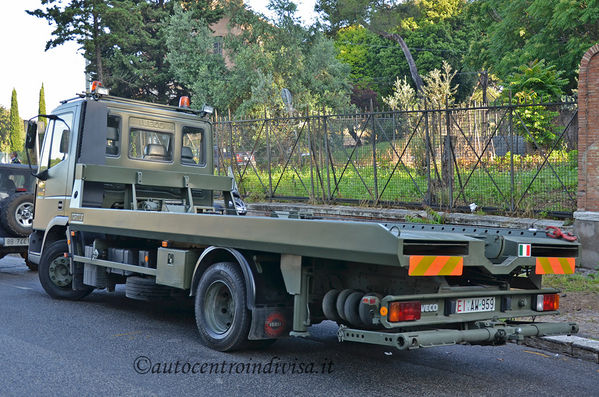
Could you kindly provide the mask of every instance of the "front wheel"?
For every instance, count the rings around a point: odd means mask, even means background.
[[[223,351],[229,351],[239,349],[245,346],[249,332],[251,315],[247,307],[246,289],[244,278],[237,264],[226,262],[221,262],[210,266],[203,274],[198,285],[195,303],[195,314],[197,326],[203,343],[214,350]]]
[[[41,284],[45,291],[53,298],[60,299],[77,300],[83,298],[93,291],[93,287],[86,287],[81,290],[73,290],[72,285],[73,277],[70,271],[70,266],[69,259],[63,254],[68,253],[68,247],[65,240],[54,242],[44,249],[43,253],[40,259],[38,274]]]

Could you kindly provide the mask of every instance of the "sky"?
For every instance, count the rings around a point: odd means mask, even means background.
[[[0,106],[10,110],[12,90],[16,88],[20,117],[25,120],[37,115],[40,89],[43,82],[44,87],[47,112],[51,112],[64,99],[72,98],[76,94],[85,90],[84,59],[75,42],[69,42],[44,52],[46,42],[50,39],[53,28],[45,20],[28,15],[25,11],[40,8],[41,0],[1,0],[0,5],[0,37],[2,41],[1,47],[3,55],[0,64]],[[296,1],[298,8],[298,14],[304,23],[312,23],[314,15],[313,11],[315,0]],[[244,1],[254,10],[268,15],[269,11],[266,7],[269,0],[248,0]]]

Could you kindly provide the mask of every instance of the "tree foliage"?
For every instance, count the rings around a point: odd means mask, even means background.
[[[2,150],[11,151],[22,151],[24,147],[24,129],[23,122],[19,116],[19,114],[16,89],[13,89],[11,99],[10,117],[9,138],[9,142],[4,142],[0,143]],[[9,150],[7,150],[7,144],[9,144]]]
[[[495,73],[504,80],[519,67],[538,59],[546,59],[547,63],[556,66],[557,70],[563,71],[565,77],[568,81],[567,89],[576,88],[579,63],[584,53],[599,40],[599,3],[595,0],[481,0],[470,3],[470,13],[479,26],[480,38],[472,43],[471,59],[474,67],[484,67]]]
[[[554,65],[547,65],[543,59],[520,67],[510,78],[509,86],[510,92],[518,103],[527,104],[558,99],[563,95],[563,88],[567,83],[566,79],[561,78],[563,71],[558,71]],[[559,128],[554,121],[560,113],[543,106],[527,106],[517,108],[515,112],[518,118],[518,133],[533,145],[547,148],[553,144],[558,136]]]
[[[41,0],[42,8],[28,11],[31,15],[45,19],[55,28],[50,39],[45,46],[47,50],[68,41],[75,41],[80,45],[85,57],[89,62],[87,69],[93,79],[101,80],[115,95],[158,102],[172,102],[185,91],[171,73],[170,65],[165,57],[166,52],[165,31],[170,17],[176,9],[183,8],[210,23],[217,21],[222,15],[222,7],[216,2],[209,0],[178,1],[172,0],[71,0],[66,2],[59,0]]]
[[[466,57],[470,44],[476,35],[473,25],[462,11],[462,2],[452,2],[454,7],[443,13],[438,10],[432,14],[422,10],[419,18],[407,18],[402,21],[403,26],[402,33],[406,43],[411,48],[418,70],[424,75],[435,69],[440,69],[444,61],[448,62],[458,73],[455,78],[459,85],[458,100],[463,100],[469,97],[477,75],[467,70]],[[352,67],[351,77],[355,85],[371,87],[383,96],[391,95],[393,80],[410,74],[409,66],[399,45],[378,35],[374,32],[359,25],[353,25],[339,29],[335,35],[335,43],[339,53],[338,57]]]
[[[10,111],[0,105],[0,152],[6,153],[10,151]]]
[[[203,102],[212,103],[222,110],[229,108],[240,114],[262,114],[267,109],[272,112],[284,112],[284,105],[281,98],[281,89],[288,88],[293,96],[293,104],[296,110],[302,110],[307,106],[318,108],[339,109],[348,105],[350,89],[348,82],[349,67],[335,58],[336,51],[332,42],[321,33],[309,30],[298,23],[293,2],[280,0],[269,3],[276,16],[273,21],[267,21],[243,8],[230,9],[231,29],[235,28],[237,33],[225,36],[225,55],[230,61],[227,67],[223,55],[214,53],[210,48],[214,40],[203,21],[185,12],[176,13],[171,19],[167,36],[168,57],[173,73],[185,84],[191,88],[194,103],[199,106]]]

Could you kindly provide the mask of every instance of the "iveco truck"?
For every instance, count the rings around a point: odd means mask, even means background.
[[[40,284],[52,298],[78,300],[97,290],[113,291],[121,283],[128,298],[152,301],[178,298],[193,299],[200,341],[211,348],[224,351],[267,345],[278,338],[309,335],[311,325],[327,320],[339,323],[338,340],[388,346],[403,350],[460,343],[479,344],[501,344],[531,336],[577,333],[577,324],[537,321],[544,316],[559,312],[559,291],[543,287],[543,274],[573,273],[579,257],[579,243],[549,238],[544,231],[344,221],[267,216],[239,216],[235,205],[233,177],[214,175],[213,133],[207,110],[195,111],[186,106],[171,107],[110,96],[98,85],[93,91],[65,101],[51,113],[40,149],[33,228],[29,244],[29,260],[39,265]],[[35,146],[36,125],[28,127],[27,147]]]

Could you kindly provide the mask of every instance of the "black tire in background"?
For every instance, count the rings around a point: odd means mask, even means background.
[[[63,255],[68,252],[67,242],[63,240],[55,242],[44,248],[40,261],[38,273],[41,285],[48,294],[53,298],[58,299],[77,300],[86,296],[92,292],[94,288],[90,287],[80,290],[72,290],[72,276],[69,271],[69,259]]]
[[[31,233],[32,229],[34,201],[33,194],[29,193],[16,193],[4,199],[0,204],[0,223],[10,232],[23,237],[27,236]]]
[[[220,262],[212,265],[203,273],[197,288],[195,304],[195,312],[196,322],[201,339],[206,346],[219,351],[228,351],[237,350],[248,346],[248,336],[251,320],[250,312],[247,307],[246,289],[244,277],[240,269],[236,264],[228,262]]]
[[[152,301],[156,301],[165,300],[171,298],[171,288],[161,285],[157,285],[154,278],[150,278],[135,276],[128,276],[126,282],[126,297],[137,300]]]

